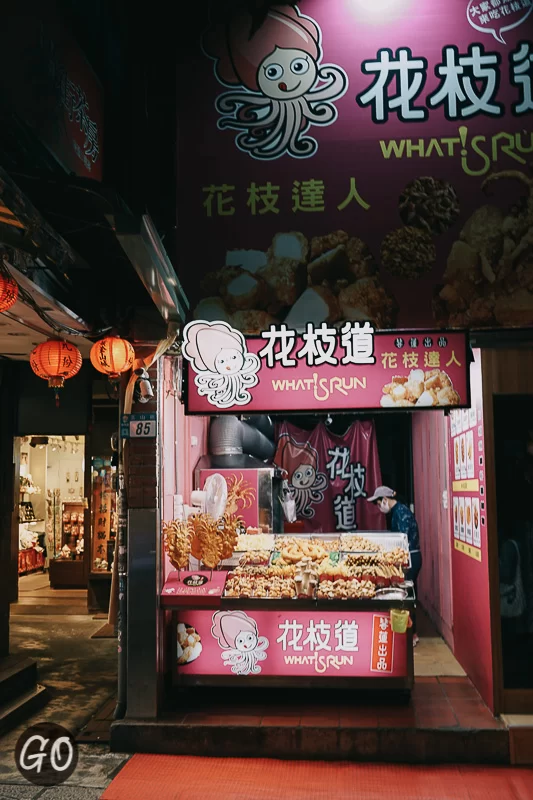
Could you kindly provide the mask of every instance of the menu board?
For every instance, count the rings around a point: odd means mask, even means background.
[[[479,561],[483,559],[481,530],[486,527],[485,502],[485,480],[483,422],[481,398],[475,398],[470,409],[455,409],[450,412],[450,423],[452,495],[452,505],[454,548],[467,556]]]

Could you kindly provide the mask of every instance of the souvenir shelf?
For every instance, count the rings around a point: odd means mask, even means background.
[[[52,588],[86,588],[86,581],[84,559],[84,553],[76,553],[76,546],[79,540],[84,539],[85,535],[84,515],[85,505],[83,501],[63,502],[61,508],[61,538],[60,545],[56,552],[56,557],[49,562],[50,582]],[[61,556],[61,552],[66,552],[66,548],[70,549],[71,556],[66,558]]]

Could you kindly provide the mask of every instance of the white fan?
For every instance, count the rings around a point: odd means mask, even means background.
[[[219,519],[224,513],[226,508],[228,493],[227,483],[223,476],[219,473],[215,473],[207,478],[204,486],[205,498],[205,511],[214,519]]]

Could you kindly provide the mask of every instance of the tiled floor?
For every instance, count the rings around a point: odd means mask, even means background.
[[[50,586],[48,573],[36,573],[31,575],[20,577],[18,585],[18,602],[11,604],[10,611],[11,615],[21,616],[34,615],[62,615],[66,616],[87,614],[87,590],[66,589],[54,590]]]
[[[383,697],[372,697],[371,701],[347,697],[344,703],[324,704],[324,696],[315,692],[299,695],[297,699],[258,703],[254,700],[247,704],[241,696],[240,705],[213,696],[208,690],[204,691],[200,707],[185,709],[164,716],[166,720],[176,725],[197,726],[248,726],[302,728],[389,728],[472,729],[497,730],[506,727],[493,716],[467,677],[418,677],[409,703],[399,703],[393,699],[389,702]],[[89,742],[109,742],[109,730],[113,719],[114,701],[109,701],[79,734],[78,741]]]
[[[110,727],[113,720],[116,703],[116,699],[110,699],[97,713],[77,736],[77,741],[87,743],[108,743],[110,739]]]
[[[417,610],[417,624],[420,641],[414,652],[414,673],[416,677],[461,676],[465,676],[466,674],[446,643],[440,635],[424,609],[419,606]]]
[[[336,702],[324,704],[324,696],[313,692],[303,695],[289,703],[284,700],[281,704],[269,694],[270,703],[256,703],[236,706],[234,701],[213,700],[209,707],[203,703],[203,708],[185,709],[172,715],[173,724],[193,725],[315,727],[392,728],[427,728],[436,729],[453,728],[494,730],[504,728],[503,724],[493,717],[468,678],[456,677],[439,678],[431,677],[421,677],[416,679],[410,702],[401,705],[392,698],[389,703],[383,698],[373,698],[365,703],[359,697],[352,702],[347,695],[342,704],[337,697]]]

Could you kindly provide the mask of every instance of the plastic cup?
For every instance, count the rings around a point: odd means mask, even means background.
[[[394,633],[401,634],[405,634],[407,630],[409,618],[409,611],[401,609],[391,609],[390,613],[391,623],[391,628]]]

